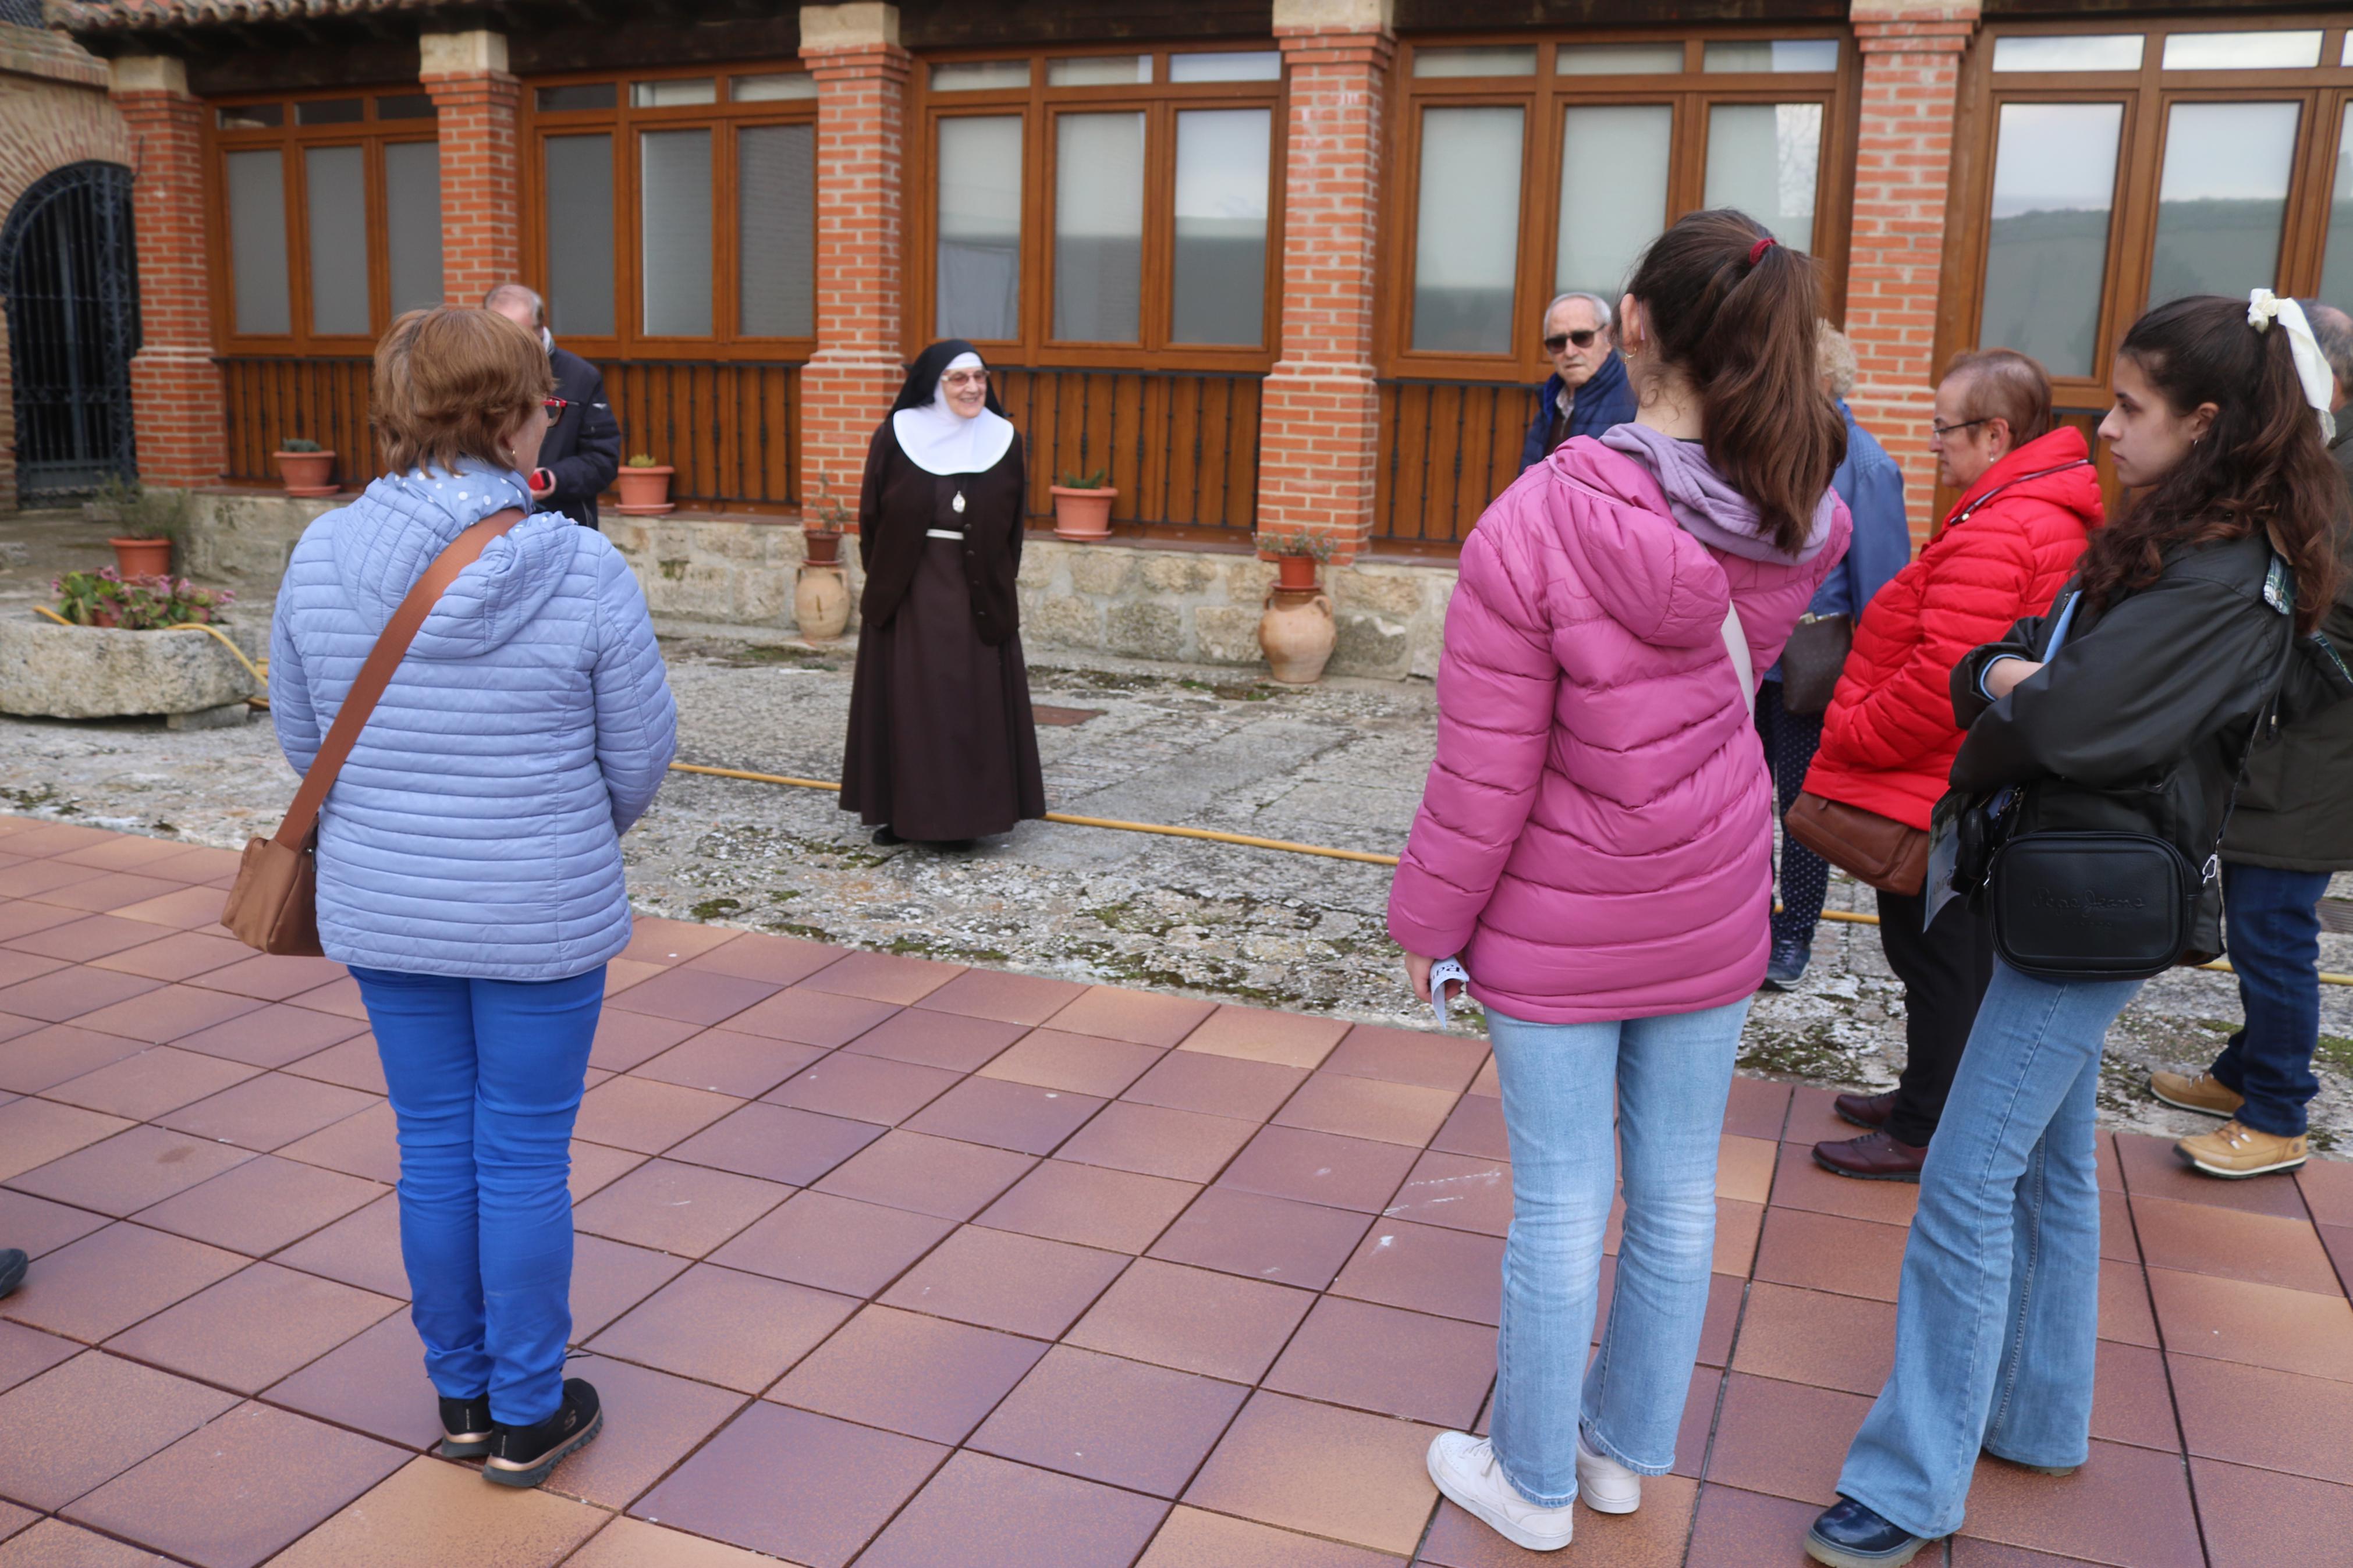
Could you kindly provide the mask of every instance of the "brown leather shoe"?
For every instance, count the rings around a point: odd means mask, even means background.
[[[1896,1099],[1896,1091],[1891,1090],[1873,1095],[1841,1093],[1835,1097],[1833,1110],[1839,1117],[1852,1125],[1874,1130],[1882,1127],[1892,1113]]]
[[[2244,1104],[2243,1096],[2221,1084],[2209,1072],[2192,1076],[2159,1070],[2151,1074],[2150,1088],[2157,1100],[2177,1108],[2224,1118],[2232,1118]]]
[[[1917,1183],[1927,1152],[1926,1146],[1914,1146],[1899,1142],[1882,1130],[1856,1139],[1819,1142],[1812,1149],[1816,1163],[1832,1173],[1858,1179]]]
[[[2284,1137],[2250,1128],[2233,1119],[2213,1131],[2179,1140],[2175,1146],[2177,1152],[2196,1169],[2207,1174],[2226,1179],[2240,1179],[2269,1173],[2293,1171],[2306,1163],[2309,1151],[2306,1136]]]

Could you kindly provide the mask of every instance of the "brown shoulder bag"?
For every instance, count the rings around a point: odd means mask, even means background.
[[[1802,792],[1784,819],[1784,827],[1788,836],[1818,856],[1874,889],[1905,896],[1919,896],[1926,883],[1930,835],[1919,829],[1863,808]]]
[[[445,548],[400,603],[356,678],[275,836],[248,841],[220,921],[237,940],[268,954],[323,956],[316,922],[315,854],[319,815],[328,794],[366,722],[429,613],[462,571],[526,515],[511,507],[473,524]]]

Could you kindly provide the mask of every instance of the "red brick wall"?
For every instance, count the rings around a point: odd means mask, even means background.
[[[902,199],[906,87],[911,63],[906,50],[880,43],[839,49],[803,49],[803,58],[818,80],[816,308],[818,346],[799,378],[802,428],[801,501],[806,509],[820,503],[820,479],[832,500],[854,510],[869,444],[903,378],[901,337],[905,265]]]
[[[521,279],[521,219],[517,144],[518,79],[503,71],[424,75],[419,79],[436,103],[438,123],[445,301],[453,305],[478,306],[491,287]]]
[[[1849,402],[1858,420],[1878,438],[1905,471],[1907,514],[1915,538],[1926,539],[1934,524],[1935,464],[1927,445],[1936,368],[1934,356],[1960,58],[1977,23],[1973,5],[1915,8],[1913,14],[1875,20],[1859,13],[1853,24],[1863,67],[1845,324],[1857,353],[1858,384]]]
[[[1261,430],[1258,524],[1261,531],[1306,531],[1332,535],[1342,561],[1353,557],[1370,537],[1374,514],[1377,402],[1373,359],[1373,317],[1383,120],[1395,41],[1385,32],[1324,33],[1302,28],[1277,28],[1290,77],[1286,149],[1280,359],[1265,382]]]
[[[118,92],[112,97],[136,143],[132,195],[143,346],[131,363],[139,477],[149,484],[182,486],[218,483],[225,454],[222,384],[213,355],[203,169],[203,105],[193,98],[167,90]]]

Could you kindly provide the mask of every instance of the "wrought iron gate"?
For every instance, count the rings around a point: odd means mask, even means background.
[[[28,188],[0,228],[0,295],[5,301],[14,395],[17,482],[21,503],[28,504],[90,492],[109,475],[135,475],[130,367],[139,337],[129,168],[107,162],[84,162],[48,174]]]

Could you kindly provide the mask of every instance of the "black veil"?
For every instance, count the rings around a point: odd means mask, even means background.
[[[969,342],[959,338],[937,342],[925,348],[913,362],[891,411],[929,407],[934,403],[939,382],[947,366],[962,354],[972,353],[978,357],[978,351]],[[987,390],[986,407],[1003,417],[1007,412],[998,399],[992,378]]]

